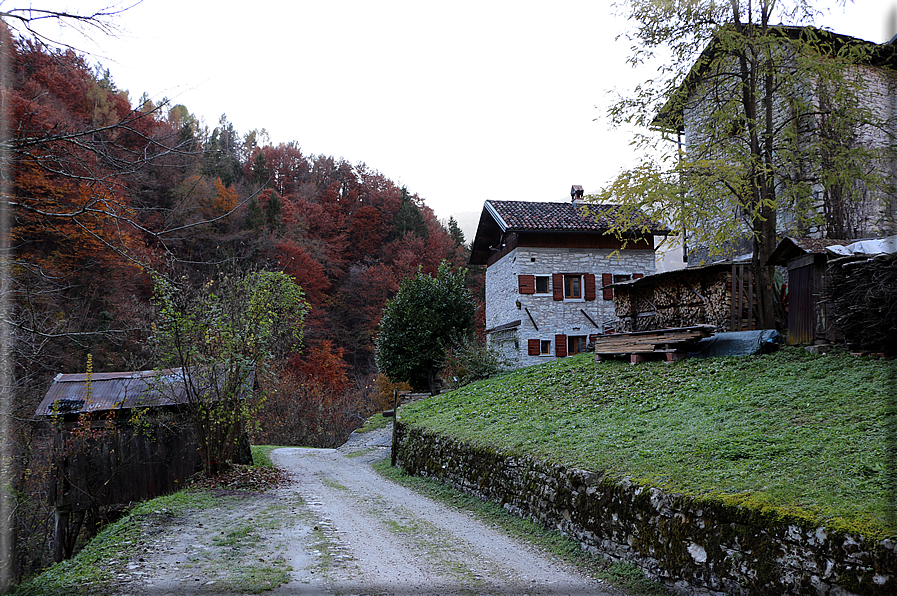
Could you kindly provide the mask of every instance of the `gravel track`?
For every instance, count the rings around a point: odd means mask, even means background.
[[[273,463],[290,473],[291,483],[270,496],[254,493],[222,497],[221,506],[194,512],[180,518],[158,520],[144,531],[143,555],[133,559],[121,580],[119,594],[230,594],[257,593],[279,573],[287,582],[265,594],[428,594],[451,595],[522,594],[619,596],[619,592],[475,519],[471,514],[449,508],[378,475],[369,464],[389,454],[389,430],[353,436],[340,450],[284,448],[272,452]]]

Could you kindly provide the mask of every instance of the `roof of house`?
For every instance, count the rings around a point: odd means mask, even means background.
[[[181,405],[186,403],[186,393],[183,386],[182,368],[173,369],[125,372],[91,373],[89,382],[87,373],[57,374],[40,405],[35,412],[35,416],[46,416],[129,409],[140,407],[160,407]]]
[[[814,43],[825,51],[834,54],[839,53],[840,49],[847,46],[866,47],[869,53],[865,55],[867,63],[897,70],[897,36],[888,42],[880,44],[810,26],[777,25],[770,27],[770,31],[792,39],[804,38]],[[715,35],[701,53],[679,87],[675,90],[669,100],[658,112],[652,123],[658,128],[672,132],[683,130],[682,114],[684,105],[690,92],[700,83],[706,71],[717,57],[719,51],[719,37]]]
[[[627,216],[618,205],[608,205],[574,202],[490,201],[485,202],[471,250],[470,263],[485,262],[484,255],[488,255],[496,243],[500,243],[507,233],[543,232],[610,234],[626,221]],[[634,219],[639,230],[631,232],[625,236],[644,235],[665,235],[670,232],[665,226],[650,219],[640,211],[628,220]]]
[[[631,279],[614,283],[603,287],[612,288],[637,288],[650,287],[661,281],[674,280],[678,278],[687,280],[691,276],[709,273],[711,274],[730,270],[734,266],[742,267],[751,264],[749,259],[731,259],[699,265],[691,266],[659,272],[636,279]]]

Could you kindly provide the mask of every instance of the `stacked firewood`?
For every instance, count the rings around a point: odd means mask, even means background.
[[[731,271],[716,271],[686,270],[680,275],[659,279],[654,283],[646,283],[617,287],[615,293],[615,315],[625,322],[624,330],[637,331],[699,325],[712,325],[721,329],[729,328],[732,299]]]

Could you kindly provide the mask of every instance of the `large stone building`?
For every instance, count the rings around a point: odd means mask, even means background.
[[[659,224],[648,222],[643,232],[620,238],[611,233],[615,211],[611,205],[588,205],[589,213],[584,212],[581,187],[573,187],[572,202],[485,201],[470,255],[470,265],[486,265],[486,340],[517,368],[584,351],[592,337],[616,328],[612,289],[604,287],[618,282],[654,273],[654,235],[667,233]]]
[[[762,134],[771,126],[774,148],[765,167],[770,168],[776,200],[776,236],[802,238],[871,238],[897,233],[897,156],[893,139],[897,131],[897,38],[878,44],[811,27],[773,26],[767,41],[773,49],[768,59],[765,54],[750,57],[747,67],[760,71],[769,66],[775,87],[767,98],[765,87],[757,85],[758,100],[773,105],[772,121],[759,125]],[[725,179],[723,162],[741,163],[747,136],[736,50],[714,38],[700,55],[687,77],[654,119],[653,125],[677,137],[688,170],[699,174],[685,182],[691,195],[717,198],[719,209],[694,215],[694,225],[709,232],[678,236],[658,266],[662,270],[751,253],[750,224],[751,212],[720,183],[710,188],[706,180]],[[728,238],[727,254],[713,256],[702,238],[723,227],[720,217],[730,220],[744,219],[741,236]],[[822,78],[828,63],[839,66],[840,77]],[[808,67],[806,57],[813,55],[815,61]],[[700,169],[713,163],[712,172]],[[694,185],[709,187],[697,191]]]

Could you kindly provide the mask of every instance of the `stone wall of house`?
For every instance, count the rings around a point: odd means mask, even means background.
[[[554,359],[554,335],[583,336],[587,338],[617,324],[613,301],[603,299],[601,288],[601,274],[631,275],[635,273],[649,275],[654,273],[654,251],[650,249],[623,249],[618,251],[602,249],[517,247],[486,270],[486,330],[517,320],[521,321],[513,337],[505,330],[490,339],[490,346],[501,342],[506,349],[509,341],[516,342],[519,356],[515,360],[516,366],[527,366]],[[578,300],[555,301],[549,285],[549,292],[544,294],[519,294],[518,275],[550,276],[555,273],[590,273],[596,276],[597,295],[594,301]],[[527,348],[529,338],[551,341],[550,355],[529,356]]]
[[[489,334],[489,344],[492,349],[496,351],[502,360],[506,363],[508,367],[517,368],[521,366],[520,362],[521,352],[520,340],[517,327],[501,330]]]
[[[867,167],[882,177],[882,183],[874,193],[857,181],[850,197],[846,198],[842,215],[852,238],[885,236],[897,232],[897,200],[888,188],[897,182],[897,157],[892,140],[897,120],[897,72],[889,68],[855,64],[845,75],[845,81],[856,81],[861,109],[867,109],[874,117],[890,124],[890,130],[867,124],[841,134],[841,143],[875,152],[879,158]],[[697,157],[708,153],[705,143],[720,142],[716,100],[707,100],[708,96],[728,97],[734,92],[735,80],[730,76],[710,78],[710,82],[695,86],[683,108],[685,129],[684,140],[686,153]],[[776,229],[779,236],[795,236],[821,238],[827,235],[824,224],[824,186],[813,181],[806,189],[806,195],[800,200],[779,198],[780,204],[776,214]],[[706,229],[699,238],[690,239],[689,262],[719,260],[708,252],[708,244],[720,244],[711,240],[715,227],[732,221],[728,214],[738,215],[741,209],[729,195],[721,193],[719,208],[704,224]],[[783,95],[776,100],[774,117],[778,125],[793,117],[793,105],[784,99],[784,94],[797,97],[812,104],[819,104],[819,93],[814,84],[792,81],[790,91],[780,90]],[[816,142],[821,130],[821,113],[803,120],[798,145],[805,148]],[[726,256],[751,254],[750,231],[743,221],[737,225],[743,238],[732,239],[725,244]],[[793,180],[814,181],[820,177],[813,159],[798,159],[786,177]],[[783,193],[784,179],[778,179],[776,192]],[[732,67],[724,64],[719,67],[724,72]]]
[[[840,533],[765,509],[730,505],[711,499],[695,499],[640,486],[628,481],[614,482],[596,473],[517,457],[486,447],[474,446],[398,422],[393,446],[399,465],[412,474],[437,478],[460,489],[501,503],[506,510],[538,521],[579,541],[583,548],[609,558],[633,563],[681,594],[756,596],[773,594],[828,595],[884,595],[897,593],[897,544],[890,540],[868,541],[859,536]]]

